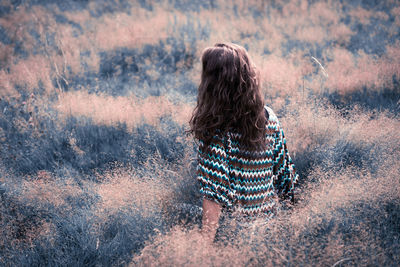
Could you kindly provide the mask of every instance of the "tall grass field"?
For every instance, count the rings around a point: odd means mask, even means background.
[[[257,0],[98,0],[84,1],[62,0],[0,0],[0,266],[399,266],[400,260],[400,4],[397,0],[372,1]],[[275,111],[285,132],[288,147],[299,175],[298,196],[294,205],[282,203],[280,212],[266,223],[255,220],[249,229],[216,233],[219,237],[213,246],[206,246],[199,233],[202,213],[202,200],[196,180],[197,142],[185,132],[196,101],[201,71],[200,53],[207,47],[223,41],[236,43],[245,47],[261,74],[261,88],[265,103]]]

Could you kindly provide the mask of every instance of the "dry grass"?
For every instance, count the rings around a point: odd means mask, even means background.
[[[131,132],[138,124],[146,123],[155,126],[159,125],[160,119],[165,116],[172,116],[176,122],[183,125],[189,120],[193,106],[184,103],[176,105],[171,102],[165,97],[149,97],[144,100],[139,99],[135,97],[114,97],[103,95],[89,94],[83,91],[75,91],[61,94],[58,101],[55,105],[56,110],[60,111],[63,116],[84,116],[93,120],[96,124],[113,126],[121,123],[125,123]]]
[[[383,110],[385,106],[374,108],[352,106],[347,110],[339,110],[329,103],[336,94],[351,106],[353,93],[366,91],[363,97],[376,94],[389,103],[398,93],[398,80],[400,76],[400,42],[394,41],[399,32],[400,10],[395,1],[381,2],[394,7],[380,10],[330,1],[291,0],[286,2],[244,1],[213,1],[214,7],[204,8],[164,0],[148,9],[133,1],[113,3],[124,9],[100,10],[108,3],[94,1],[65,12],[55,4],[23,3],[0,18],[1,34],[5,40],[0,40],[0,199],[0,264],[33,265],[97,265],[182,266],[242,266],[391,265],[400,261],[398,240],[399,176],[400,124],[398,114]],[[301,175],[299,201],[293,209],[284,209],[267,223],[256,221],[243,230],[228,227],[214,246],[206,246],[199,233],[198,216],[201,212],[195,181],[195,142],[184,135],[193,107],[201,70],[200,57],[204,48],[220,41],[231,41],[246,46],[262,76],[262,88],[266,101],[278,115],[284,130],[290,152]],[[374,45],[375,37],[383,36],[388,39]]]
[[[332,91],[336,91],[342,94],[344,94],[359,90],[364,87],[368,87],[371,90],[380,90],[383,88],[394,88],[393,77],[399,77],[400,75],[399,71],[400,67],[398,62],[400,47],[397,45],[387,47],[387,54],[379,58],[360,51],[358,55],[353,55],[347,50],[340,48],[335,48],[329,49],[326,54],[334,59],[327,64],[327,71],[330,76],[325,85],[328,88]]]
[[[256,231],[250,234],[247,229],[237,232],[229,232],[229,243],[217,243],[211,247],[204,243],[197,228],[190,230],[185,230],[179,227],[173,229],[165,235],[160,235],[149,241],[146,246],[132,261],[132,265],[148,266],[170,265],[191,266],[224,266],[228,264],[236,266],[272,266],[289,264],[324,265],[331,266],[342,259],[350,258],[353,263],[362,265],[383,262],[385,252],[380,243],[371,233],[371,218],[363,217],[362,205],[368,205],[371,210],[375,209],[381,213],[381,203],[400,197],[399,169],[396,165],[395,157],[400,155],[394,155],[385,160],[375,176],[351,167],[343,169],[339,172],[326,172],[316,168],[308,177],[320,181],[307,188],[302,198],[301,205],[297,206],[292,212],[280,214],[269,221],[265,228],[260,228],[257,221],[248,227]],[[346,229],[347,233],[342,231]]]
[[[171,184],[167,184],[165,179],[161,176],[165,176],[165,173],[160,169],[156,169],[151,175],[145,174],[149,176],[142,176],[133,169],[116,168],[106,173],[101,175],[97,178],[103,182],[97,186],[96,185],[95,191],[101,198],[97,205],[97,212],[103,214],[110,214],[118,212],[126,212],[139,214],[143,217],[149,218],[153,217],[162,210],[164,204],[173,194]]]
[[[21,60],[17,63],[10,66],[8,70],[0,70],[0,80],[1,96],[11,96],[17,98],[21,97],[20,96],[19,92],[15,90],[15,87],[21,86],[27,90],[25,91],[31,92],[42,84],[47,92],[52,92],[54,88],[51,81],[52,77],[52,73],[50,63],[42,56],[38,55],[36,56],[32,56],[25,60]]]

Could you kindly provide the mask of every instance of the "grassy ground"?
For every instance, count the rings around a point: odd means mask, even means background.
[[[247,265],[326,266],[396,266],[400,260],[400,118],[400,5],[395,1],[202,1],[102,1],[4,1],[0,4],[0,264],[21,266],[176,265],[201,266]],[[203,49],[220,41],[236,42],[246,47],[260,71],[265,102],[277,113],[285,131],[289,148],[300,176],[298,201],[294,207],[282,207],[282,212],[265,225],[255,222],[250,231],[227,233],[213,248],[205,247],[198,233],[201,214],[201,201],[195,179],[196,143],[185,132],[195,102],[200,75],[200,56]]]

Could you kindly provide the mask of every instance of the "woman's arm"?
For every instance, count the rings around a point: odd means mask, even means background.
[[[274,152],[274,173],[276,176],[274,184],[279,196],[283,199],[290,199],[293,205],[295,202],[295,185],[298,181],[299,177],[300,176],[296,173],[294,164],[288,150],[284,133],[280,125],[278,120],[276,119],[278,122],[278,132],[275,143]]]
[[[213,201],[212,201],[205,198],[203,200],[203,207],[202,228],[202,234],[206,242],[212,243],[214,240],[217,228],[218,228],[218,224],[221,210],[221,205]]]

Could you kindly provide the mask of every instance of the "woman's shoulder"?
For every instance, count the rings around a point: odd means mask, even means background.
[[[264,109],[267,111],[268,115],[268,121],[274,123],[279,123],[279,121],[274,111],[269,106],[265,105],[264,104]]]

